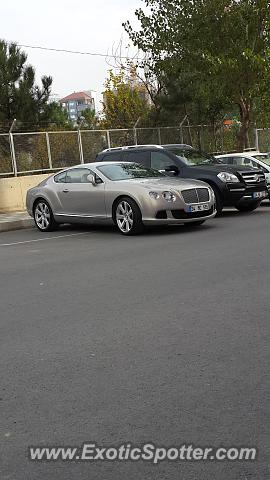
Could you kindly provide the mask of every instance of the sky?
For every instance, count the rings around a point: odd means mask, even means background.
[[[135,9],[144,6],[143,0],[49,0],[42,2],[35,0],[0,0],[1,14],[1,29],[0,38],[9,41],[15,41],[19,44],[39,46],[89,52],[108,53],[112,52],[113,45],[117,45],[122,37],[125,48],[130,42],[122,26],[123,22],[129,19],[134,27],[138,26],[135,15]],[[101,109],[100,98],[109,67],[105,58],[46,51],[23,48],[29,56],[27,62],[35,67],[37,81],[43,75],[49,75],[53,77],[53,85],[52,92],[61,98],[75,91],[93,90],[98,104],[97,110]]]

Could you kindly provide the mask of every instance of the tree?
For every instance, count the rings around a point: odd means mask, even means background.
[[[206,111],[216,105],[221,112],[228,104],[233,110],[237,105],[241,122],[241,126],[237,135],[237,150],[243,150],[252,117],[253,104],[260,95],[268,80],[270,61],[269,51],[270,47],[269,27],[270,23],[270,12],[268,0],[201,0],[196,2],[189,0],[145,0],[151,14],[145,14],[141,8],[135,12],[142,28],[136,33],[128,21],[124,25],[134,44],[145,52],[149,51],[148,68],[163,80],[165,95],[170,89],[170,84],[174,83],[186,97],[183,102],[194,101]],[[183,87],[183,78],[186,74],[190,78],[186,91]]]
[[[40,112],[39,117],[39,123],[40,127],[44,130],[56,130],[60,128],[63,129],[73,130],[73,125],[69,118],[68,114],[65,108],[60,104],[56,102],[50,102],[44,105],[43,111]]]
[[[94,110],[90,108],[86,108],[86,109],[82,111],[80,116],[78,120],[79,120],[79,123],[80,127],[86,128],[89,129],[93,129],[97,128],[98,124],[98,118],[97,118],[95,110]]]
[[[0,122],[10,125],[15,117],[22,126],[30,129],[38,125],[41,118],[44,117],[44,113],[48,106],[48,100],[50,95],[52,80],[51,76],[43,76],[41,79],[41,88],[35,82],[35,73],[34,68],[26,63],[27,59],[27,55],[14,43],[10,44],[0,39]]]
[[[149,102],[147,104],[146,93],[137,82],[133,82],[131,77],[127,78],[122,70],[116,75],[111,69],[109,72],[109,77],[105,83],[105,90],[103,93],[103,112],[104,118],[100,123],[106,128],[132,128],[138,119],[144,118],[147,114],[149,110]]]

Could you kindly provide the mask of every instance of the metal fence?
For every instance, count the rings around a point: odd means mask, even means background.
[[[215,127],[207,125],[191,126],[187,125],[179,127],[140,128],[128,129],[94,130],[60,131],[0,134],[0,176],[15,176],[19,175],[53,171],[81,163],[86,163],[94,161],[97,153],[106,148],[137,144],[153,144],[186,143],[207,152],[222,152],[235,151],[235,132],[223,126]],[[260,147],[260,141],[263,146],[269,145],[267,149],[270,150],[270,130],[256,130],[252,128],[249,137],[249,148]]]
[[[255,140],[256,146],[256,150],[258,150],[262,152],[270,152],[270,128],[258,128],[260,129],[256,129],[256,142]]]

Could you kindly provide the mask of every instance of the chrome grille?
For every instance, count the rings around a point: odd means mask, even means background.
[[[198,188],[196,189],[190,189],[182,190],[181,193],[185,203],[187,204],[196,203],[208,202],[209,200],[209,190],[206,188]]]
[[[265,181],[265,177],[263,172],[259,171],[257,172],[253,171],[255,172],[242,173],[239,172],[241,175],[245,183],[249,185],[252,184],[254,184],[255,185]]]
[[[199,202],[208,202],[209,200],[209,190],[206,188],[198,188],[197,191],[198,198]]]
[[[198,199],[196,189],[189,189],[181,192],[185,203],[189,204],[190,203],[197,203],[198,201]]]

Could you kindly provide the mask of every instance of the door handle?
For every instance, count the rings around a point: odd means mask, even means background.
[[[63,192],[64,193],[68,193],[70,191],[68,189],[64,189]]]

